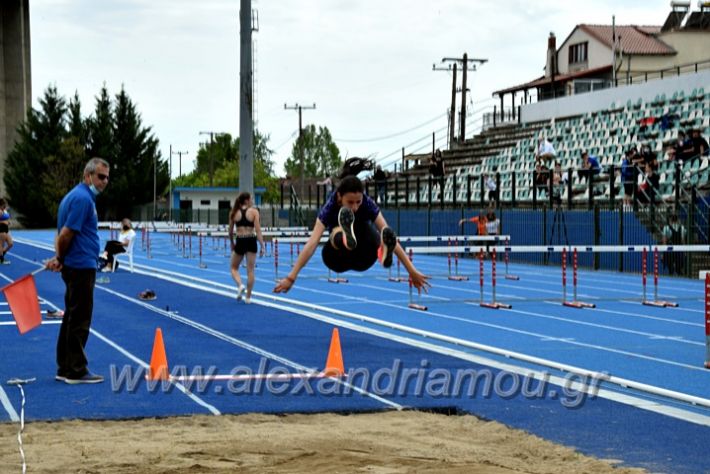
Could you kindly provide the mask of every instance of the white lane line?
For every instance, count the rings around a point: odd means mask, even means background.
[[[136,304],[156,313],[174,320],[198,330],[199,331],[261,356],[265,357],[303,372],[311,372],[313,368],[308,367],[264,349],[228,335],[215,329],[174,313],[168,312],[137,299],[123,294],[105,287],[96,287],[100,290]],[[353,390],[363,395],[368,396],[384,404],[396,409],[400,410],[404,408],[403,406],[379,396],[365,391],[347,382],[334,378],[339,384],[347,386]],[[211,292],[230,298],[234,297],[234,293],[221,290],[214,290]],[[159,277],[154,273],[146,272],[150,276]],[[196,289],[207,290],[203,287],[195,286]],[[183,286],[189,286],[189,284],[183,284]]]
[[[93,334],[120,353],[137,364],[148,370],[151,365],[137,357],[121,346],[99,332],[91,328],[91,333]],[[203,407],[214,415],[221,415],[221,412],[214,406],[208,403],[190,391],[181,383],[171,380],[169,382],[189,398],[193,400],[197,404]]]

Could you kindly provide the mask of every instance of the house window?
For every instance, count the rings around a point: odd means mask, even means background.
[[[200,203],[201,205],[206,206],[212,205],[211,204],[211,200],[201,200]]]
[[[582,63],[587,61],[588,57],[588,42],[584,42],[570,45],[569,50],[569,64]]]

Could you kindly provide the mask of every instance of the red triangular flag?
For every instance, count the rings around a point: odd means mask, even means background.
[[[28,274],[5,286],[1,290],[4,294],[14,318],[15,318],[19,332],[23,334],[40,325],[42,321],[38,296],[33,274]]]

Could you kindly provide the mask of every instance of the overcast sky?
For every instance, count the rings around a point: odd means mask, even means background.
[[[316,109],[303,111],[303,123],[328,127],[343,156],[370,156],[389,164],[401,156],[401,146],[410,152],[429,150],[433,131],[443,138],[446,132],[446,112],[450,105],[451,75],[446,71],[432,71],[432,65],[447,57],[488,58],[488,62],[468,75],[472,98],[468,110],[494,106],[493,91],[536,78],[543,72],[548,34],[555,32],[559,46],[578,23],[610,24],[614,14],[617,24],[662,25],[670,9],[668,0],[600,0],[595,1],[527,0],[490,1],[486,0],[253,0],[252,7],[258,12],[259,30],[255,34],[255,114],[260,132],[269,135],[278,174],[291,151],[298,127],[298,115],[294,110],[284,110],[284,104],[316,105]],[[123,87],[137,104],[145,125],[151,126],[166,160],[171,143],[174,151],[189,151],[182,164],[182,172],[190,171],[204,131],[229,132],[236,137],[239,130],[239,0],[30,0],[31,22],[33,107],[51,83],[67,98],[79,92],[85,114],[93,112],[96,96],[104,82],[113,96]],[[177,155],[173,158],[173,177],[178,173]]]

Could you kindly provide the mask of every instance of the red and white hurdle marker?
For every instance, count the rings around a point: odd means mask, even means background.
[[[562,268],[563,304],[565,306],[577,308],[595,308],[596,304],[579,301],[577,298],[578,266],[578,254],[576,246],[573,250],[573,301],[567,301],[567,280],[566,276],[567,266],[567,248],[562,248]]]
[[[413,302],[413,283],[410,275],[408,280],[409,286],[409,299],[408,308],[423,311],[427,311],[428,307],[421,304],[421,289],[417,288],[418,295],[417,302]],[[411,249],[409,249],[409,255],[410,261],[413,261],[413,253]]]
[[[484,302],[483,290],[484,284],[484,254],[483,249],[479,250],[479,259],[480,293],[481,297],[480,306],[491,309],[498,309],[502,308],[507,309],[511,309],[512,305],[505,303],[496,302],[496,250],[494,246],[491,250],[491,275],[492,297],[492,302]]]
[[[643,249],[642,254],[642,273],[643,295],[642,304],[657,307],[679,307],[678,303],[660,300],[658,298],[658,287],[659,265],[658,247],[655,247],[653,251],[653,266],[654,272],[653,276],[654,282],[654,300],[648,300],[646,291],[647,283],[647,256],[648,252],[646,248]]]
[[[518,281],[520,278],[519,276],[509,273],[509,258],[510,248],[509,239],[506,239],[505,244],[504,260],[505,264],[505,279]]]
[[[448,260],[448,279],[455,281],[468,281],[470,277],[463,275],[459,275],[458,263],[459,261],[459,253],[455,250],[453,253],[455,272],[452,276],[451,269],[452,254],[450,251],[447,256]],[[454,250],[458,249],[459,243],[458,238],[453,240]],[[450,237],[448,240],[448,247],[451,248],[452,246],[452,240]]]

